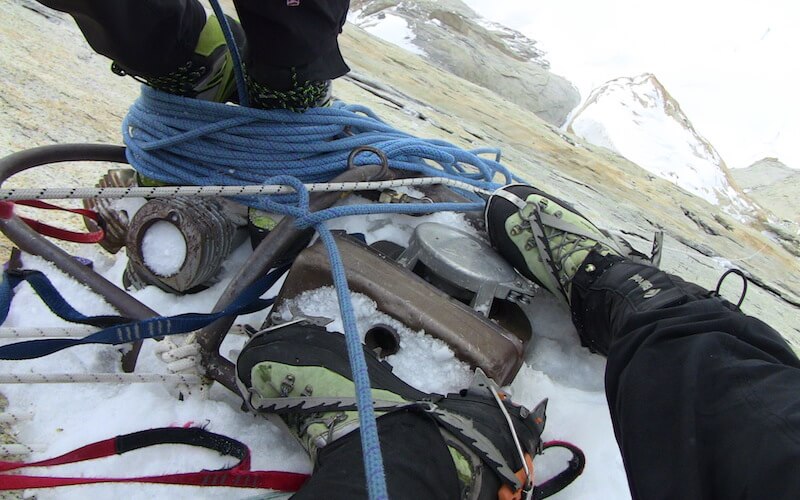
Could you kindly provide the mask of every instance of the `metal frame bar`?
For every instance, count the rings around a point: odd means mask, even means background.
[[[66,252],[34,231],[15,214],[9,219],[0,219],[0,229],[10,241],[26,252],[43,258],[51,262],[61,270],[103,297],[122,314],[133,319],[145,319],[158,316],[156,312],[137,300],[93,270],[81,264]],[[128,163],[123,146],[99,144],[64,144],[38,147],[15,153],[0,159],[0,185],[12,176],[22,171],[35,167],[55,163],[77,161],[99,161],[119,163]],[[133,342],[131,349],[122,355],[122,370],[128,373],[134,372],[142,341]]]

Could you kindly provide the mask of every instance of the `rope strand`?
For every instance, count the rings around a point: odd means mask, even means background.
[[[59,374],[50,374],[30,373],[28,374],[0,374],[0,384],[26,384],[49,383],[119,383],[123,384],[138,383],[157,383],[198,385],[203,383],[202,377],[195,375],[173,374],[157,374],[151,373],[147,374],[125,373],[99,373],[73,374],[69,373]]]
[[[0,200],[7,201],[54,199],[121,198],[161,198],[195,196],[207,197],[282,194],[294,194],[295,190],[288,185],[246,185],[214,186],[210,185],[196,186],[125,187],[63,188],[16,188],[0,189]],[[380,181],[329,183],[318,183],[304,184],[308,192],[338,192],[371,191],[402,187],[412,187],[436,185],[448,186],[465,191],[488,196],[491,191],[477,187],[462,181],[437,177],[425,177]]]

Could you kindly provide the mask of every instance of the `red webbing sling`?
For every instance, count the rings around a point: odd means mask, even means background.
[[[96,243],[102,240],[104,236],[104,231],[100,229],[96,231],[81,233],[60,228],[32,219],[24,217],[19,218],[37,232],[43,235],[66,241],[78,243]],[[0,218],[8,219],[12,216],[14,203],[41,209],[63,211],[77,214],[88,218],[101,225],[100,216],[94,211],[86,209],[74,209],[61,207],[40,201],[34,200],[13,202],[5,201],[0,201]]]
[[[198,428],[175,428],[169,427],[146,430],[90,444],[57,457],[32,463],[0,461],[0,490],[14,490],[98,483],[113,483],[136,482],[204,486],[216,486],[270,489],[289,492],[297,491],[309,476],[305,474],[275,471],[250,471],[251,457],[249,447],[234,439]],[[120,454],[159,444],[182,444],[206,448],[239,459],[238,463],[230,468],[153,476],[122,478],[64,477],[19,475],[4,473],[27,467],[46,467],[73,463]]]

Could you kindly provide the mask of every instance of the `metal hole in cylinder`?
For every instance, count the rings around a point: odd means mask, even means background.
[[[184,236],[180,229],[171,222],[162,220],[154,223],[147,229],[142,239],[141,250],[143,260],[148,269],[158,276],[167,277],[172,276],[179,272],[187,258],[188,247]]]
[[[376,353],[380,359],[398,352],[400,347],[400,340],[396,331],[393,327],[383,324],[379,324],[372,327],[366,332],[365,339],[365,343],[368,348]]]

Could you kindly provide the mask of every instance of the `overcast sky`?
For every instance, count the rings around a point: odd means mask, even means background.
[[[570,79],[580,89],[582,100],[594,88],[611,79],[648,72],[655,74],[680,104],[700,134],[710,140],[731,168],[744,167],[765,156],[775,156],[791,167],[800,168],[800,105],[797,100],[800,83],[800,2],[785,0],[674,0],[667,2],[631,0],[463,0],[485,17],[521,31],[539,42],[539,47],[546,51],[553,71]]]

